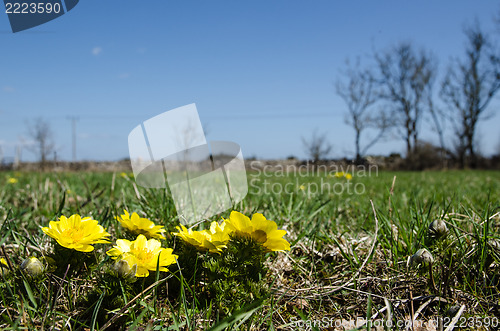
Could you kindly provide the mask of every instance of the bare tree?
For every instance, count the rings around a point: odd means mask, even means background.
[[[444,137],[445,127],[447,120],[446,115],[442,108],[435,106],[431,95],[428,96],[429,113],[431,116],[431,124],[434,130],[437,134],[439,139],[440,147],[439,151],[441,162],[442,160],[442,166],[446,168],[447,164],[446,158],[447,150]]]
[[[326,133],[318,134],[316,130],[315,130],[312,135],[310,139],[306,139],[302,136],[302,141],[306,154],[312,159],[315,164],[322,159],[323,159],[331,152],[332,146],[326,139]]]
[[[497,32],[500,32],[500,9],[499,9],[495,16],[493,18],[495,25],[496,23]]]
[[[457,140],[456,152],[461,167],[467,166],[476,167],[476,154],[475,143],[477,122],[487,117],[485,112],[490,102],[500,88],[500,59],[493,49],[487,37],[477,24],[464,30],[467,39],[465,59],[461,60],[456,59],[448,69],[441,86],[440,96],[449,107],[450,116]]]
[[[437,66],[436,61],[432,55],[424,50],[416,51],[411,43],[402,43],[382,54],[376,54],[375,56],[378,66],[379,76],[378,81],[381,88],[381,97],[388,101],[391,117],[395,121],[395,125],[406,143],[407,155],[410,159],[417,146],[419,124],[421,121],[423,113],[428,110],[429,104],[428,102]]]
[[[389,126],[388,122],[388,118],[384,113],[374,114],[370,114],[368,111],[378,99],[378,94],[375,88],[375,82],[371,71],[359,69],[359,59],[356,64],[356,68],[352,68],[348,62],[348,69],[343,74],[343,78],[336,81],[336,93],[343,99],[347,106],[348,111],[345,118],[345,122],[353,128],[355,132],[355,157],[356,163],[361,163],[363,154],[381,138]],[[378,129],[378,134],[373,138],[361,149],[361,138],[362,132],[370,128],[374,128]]]
[[[47,159],[49,155],[55,152],[55,145],[53,141],[53,135],[51,127],[47,121],[40,117],[36,119],[32,122],[28,122],[28,134],[30,138],[34,141],[33,145],[29,146],[28,149],[37,154],[42,167],[44,167],[46,163]]]

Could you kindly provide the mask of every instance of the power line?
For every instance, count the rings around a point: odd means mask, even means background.
[[[305,113],[299,114],[297,113],[293,114],[277,113],[259,114],[255,114],[229,115],[217,115],[211,116],[209,115],[205,116],[201,116],[204,118],[214,120],[227,120],[250,119],[285,119],[283,120],[290,119],[307,118],[330,117],[336,117],[344,114],[336,114],[332,112],[327,113]]]
[[[309,113],[306,112],[302,113],[294,113],[290,114],[284,113],[271,113],[249,114],[243,114],[239,115],[231,114],[216,114],[212,115],[205,113],[200,113],[201,117],[208,119],[216,120],[257,119],[267,119],[271,118],[274,119],[278,118],[281,119],[306,118],[329,117],[335,117],[342,116],[343,114],[331,112],[319,113]],[[140,115],[131,115],[127,116],[121,115],[95,115],[89,114],[91,115],[83,115],[77,118],[83,120],[112,120],[141,119],[148,119],[148,116]],[[58,117],[52,115],[51,119],[57,119]]]

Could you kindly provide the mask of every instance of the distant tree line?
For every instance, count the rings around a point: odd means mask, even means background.
[[[465,57],[452,60],[439,86],[439,96],[445,107],[437,108],[433,98],[434,85],[437,73],[437,62],[433,54],[423,49],[418,49],[409,42],[403,42],[385,51],[373,54],[375,64],[374,69],[364,69],[359,65],[344,72],[344,76],[337,81],[336,92],[346,103],[348,110],[348,123],[355,129],[356,162],[361,162],[366,149],[374,145],[372,139],[363,150],[360,146],[360,136],[366,128],[373,127],[379,130],[378,138],[390,131],[395,132],[406,142],[406,160],[413,165],[416,157],[421,157],[419,149],[419,132],[423,119],[428,117],[439,137],[442,158],[448,155],[455,157],[460,167],[475,167],[477,162],[476,141],[478,121],[488,118],[485,113],[490,102],[500,88],[500,60],[490,38],[476,24],[465,29],[466,41]],[[452,125],[454,138],[450,144],[446,145],[444,130],[445,123]],[[380,107],[373,107],[378,103]]]
[[[436,132],[439,139],[439,145],[436,149],[442,162],[450,158],[457,166],[475,168],[478,162],[477,133],[478,123],[489,118],[496,110],[488,107],[500,88],[500,51],[496,49],[491,36],[486,33],[476,23],[464,29],[466,40],[464,54],[452,60],[446,70],[441,81],[437,82],[438,67],[436,57],[428,50],[416,47],[410,42],[402,42],[383,51],[374,51],[370,59],[373,65],[369,67],[362,67],[358,58],[353,64],[348,60],[346,65],[335,85],[335,91],[344,101],[347,109],[345,122],[354,129],[355,163],[362,163],[368,149],[381,139],[394,134],[405,142],[406,150],[405,160],[409,167],[424,156],[423,151],[429,151],[428,144],[420,139],[420,129],[424,120]],[[314,151],[329,151],[329,146],[322,135],[315,133],[312,140],[304,140],[304,147],[312,158]],[[369,139],[364,136],[368,129],[377,133]],[[445,136],[445,128],[451,128],[451,135]],[[313,156],[316,161],[326,154]],[[439,108],[435,99],[435,95],[440,99]],[[500,32],[500,14],[498,24]]]

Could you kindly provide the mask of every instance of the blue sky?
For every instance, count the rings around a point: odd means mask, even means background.
[[[130,131],[142,121],[168,110],[195,102],[202,122],[208,129],[207,140],[228,140],[240,143],[245,157],[284,158],[290,155],[305,157],[300,137],[309,137],[313,131],[324,132],[334,147],[331,157],[353,156],[353,130],[344,123],[345,104],[335,93],[334,84],[347,58],[369,56],[375,50],[383,50],[401,41],[408,41],[431,50],[439,60],[439,73],[443,74],[451,56],[462,56],[464,43],[463,27],[477,18],[484,30],[494,31],[493,17],[500,9],[498,1],[364,1],[248,0],[178,1],[84,0],[62,17],[35,28],[14,34],[10,30],[7,15],[0,12],[0,37],[2,48],[0,67],[0,143],[4,156],[13,156],[15,146],[28,140],[26,121],[41,116],[48,120],[53,129],[59,158],[71,160],[71,116],[77,116],[77,159],[117,160],[128,156],[127,138]],[[498,130],[500,101],[498,96],[489,108],[494,117],[480,124],[481,151],[487,155],[497,152],[500,141]],[[404,152],[404,143],[396,137],[374,146],[369,153],[388,155],[392,152]],[[424,139],[437,143],[437,137],[424,121],[421,130]],[[24,148],[22,160],[31,160],[35,157]]]

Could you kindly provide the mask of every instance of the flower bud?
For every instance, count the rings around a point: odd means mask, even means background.
[[[429,226],[429,235],[434,238],[440,238],[446,236],[448,232],[448,229],[445,222],[442,220],[434,220]]]
[[[433,259],[432,255],[427,249],[423,248],[424,249],[420,249],[411,257],[410,262],[411,266],[423,264],[425,265],[433,263],[434,259]]]
[[[113,270],[114,270],[118,277],[126,279],[128,281],[135,281],[135,277],[137,270],[137,264],[134,264],[131,268],[128,261],[123,259],[119,259],[121,260],[117,260],[113,266]]]
[[[44,266],[43,265],[38,258],[34,257],[29,257],[23,261],[21,265],[21,270],[25,273],[32,277],[35,277],[40,275],[43,274],[44,270]]]

